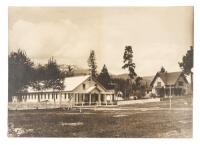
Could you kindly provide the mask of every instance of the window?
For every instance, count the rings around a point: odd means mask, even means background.
[[[82,85],[83,87],[84,90],[86,86],[85,84]]]
[[[179,86],[183,86],[184,85],[182,81],[179,81],[178,84]]]
[[[41,95],[41,99],[43,99],[42,93]]]
[[[157,82],[157,87],[161,87],[161,82]]]
[[[66,92],[65,94],[65,100],[66,98]]]
[[[48,94],[48,99],[50,99],[50,94]]]

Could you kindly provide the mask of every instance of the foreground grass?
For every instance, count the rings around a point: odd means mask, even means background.
[[[192,137],[192,110],[191,106],[182,105],[187,109],[183,110],[146,110],[148,111],[136,110],[138,111],[132,110],[105,111],[83,110],[80,114],[79,110],[73,110],[69,111],[61,110],[40,110],[18,111],[9,111],[8,116],[8,123],[14,125],[14,128],[22,128],[27,130],[31,130],[17,136],[32,137]],[[166,106],[169,102],[165,101],[164,102],[152,103],[149,106],[153,107],[158,106],[162,107],[162,105]],[[68,125],[71,123],[80,123],[80,125]],[[179,105],[180,100],[176,101],[176,103],[180,107],[181,102]],[[131,108],[135,108],[136,106],[125,106]],[[12,133],[8,136],[15,136],[17,135]],[[139,107],[145,106],[143,105],[136,105]]]

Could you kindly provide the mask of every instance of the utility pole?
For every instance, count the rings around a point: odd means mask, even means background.
[[[170,109],[171,111],[171,107],[172,101],[171,103],[172,95],[172,89],[171,91],[172,88],[170,84],[170,94],[169,98],[170,104]]]

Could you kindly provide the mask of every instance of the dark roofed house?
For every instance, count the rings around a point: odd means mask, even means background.
[[[179,96],[183,95],[188,94],[189,84],[186,78],[182,72],[162,72],[164,73],[158,72],[153,79],[150,85],[152,88],[152,93],[156,94],[156,95],[161,97],[165,96],[176,95],[174,96]]]

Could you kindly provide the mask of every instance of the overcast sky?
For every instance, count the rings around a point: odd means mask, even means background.
[[[63,7],[57,8],[37,8],[29,7],[25,8],[15,7],[9,7],[9,51],[16,50],[19,48],[25,50],[28,56],[36,63],[46,63],[48,59],[53,55],[59,64],[74,64],[82,67],[87,68],[87,60],[91,49],[95,49],[98,67],[99,71],[105,63],[110,73],[116,74],[125,73],[126,71],[122,70],[124,49],[126,45],[130,45],[133,47],[134,57],[134,61],[136,64],[136,72],[139,76],[154,75],[163,65],[168,72],[173,71],[181,71],[178,65],[178,61],[181,61],[182,57],[193,43],[193,7],[148,7],[98,8],[93,7],[93,8],[82,7],[76,8]]]

